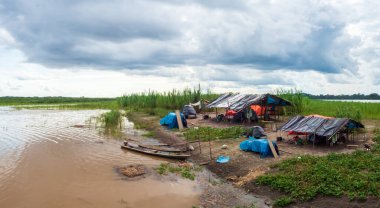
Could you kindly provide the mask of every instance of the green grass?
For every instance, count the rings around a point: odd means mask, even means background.
[[[142,136],[147,137],[149,137],[150,138],[155,136],[155,133],[152,131],[147,131],[146,133],[142,134]]]
[[[337,154],[333,153],[323,157],[313,156],[301,156],[301,158],[296,158],[288,159],[276,165],[278,171],[258,177],[257,184],[267,185],[275,189],[286,193],[285,197],[278,200],[278,205],[286,205],[290,203],[294,200],[305,201],[313,199],[316,195],[339,197],[344,195],[352,199],[365,199],[370,196],[380,198],[380,145],[376,145],[372,151],[356,151],[351,154]]]
[[[97,122],[101,124],[102,128],[103,126],[105,131],[104,133],[111,134],[119,134],[122,128],[123,116],[122,114],[119,110],[115,109],[114,109],[110,111],[102,114],[99,116]]]
[[[195,128],[191,128],[187,129],[184,133],[185,138],[190,141],[193,140],[197,140],[198,138],[202,141],[208,141],[208,139],[213,140],[223,139],[236,138],[240,137],[246,130],[247,129],[237,126],[231,126],[233,127],[223,128],[202,127]]]
[[[116,99],[114,98],[95,98],[75,97],[0,97],[0,104],[1,106],[18,105],[25,105],[46,104],[57,104],[72,103],[76,103],[101,102],[116,101]]]
[[[117,99],[120,105],[128,110],[133,111],[138,111],[145,112],[151,115],[163,116],[169,112],[178,109],[182,109],[183,106],[187,104],[197,102],[202,99],[205,99],[210,101],[218,97],[220,95],[212,93],[209,91],[202,93],[200,86],[198,89],[194,88],[193,90],[188,88],[181,91],[174,89],[171,91],[161,93],[159,92],[152,91],[140,93],[136,93],[128,95],[125,95]]]
[[[273,206],[274,207],[284,207],[290,205],[292,202],[293,204],[293,199],[291,197],[287,196],[282,196],[284,197],[281,197],[274,201]]]
[[[318,114],[326,116],[341,117],[351,118],[358,121],[362,119],[380,119],[380,103],[363,103],[359,102],[339,101],[327,101],[315,99],[311,99],[305,95],[299,90],[284,90],[280,89],[275,93],[279,96],[291,102],[294,106],[284,108],[285,115],[294,115],[298,114],[305,115],[314,114]]]
[[[177,165],[169,163],[161,163],[160,166],[155,170],[161,175],[167,175],[168,173],[172,173],[181,175],[184,178],[186,178],[190,180],[195,180],[195,172],[202,170],[200,169],[202,168],[198,166],[188,167],[181,167]]]
[[[352,102],[332,101],[314,100],[310,100],[310,102],[303,112],[304,115],[311,114],[315,114],[315,113],[327,116],[331,116],[350,117],[356,119],[360,118],[367,119],[380,119],[380,103],[368,103]],[[353,114],[351,116],[347,113]],[[360,113],[360,116],[356,115]],[[342,112],[347,114],[342,114]]]
[[[20,110],[21,109],[29,109],[33,110],[37,109],[41,109],[62,110],[77,110],[98,109],[113,109],[118,108],[118,103],[115,101],[100,101],[98,102],[94,102],[74,103],[52,104],[44,104],[24,105],[13,105],[16,109]]]
[[[379,144],[380,144],[380,133],[379,133],[375,135],[373,139],[373,141]]]

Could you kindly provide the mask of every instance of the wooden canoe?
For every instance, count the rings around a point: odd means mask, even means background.
[[[159,150],[153,149],[148,148],[140,146],[137,144],[129,143],[129,141],[126,145],[125,143],[121,145],[122,148],[138,152],[156,156],[168,158],[179,159],[185,159],[189,157],[190,157],[190,155],[185,153],[179,152],[172,152]]]
[[[185,151],[174,147],[168,146],[161,146],[153,145],[139,144],[140,147],[149,149],[161,151],[172,152],[187,152]]]

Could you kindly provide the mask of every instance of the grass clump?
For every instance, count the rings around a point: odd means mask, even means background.
[[[114,109],[110,111],[102,114],[101,114],[98,119],[97,122],[100,123],[103,128],[104,126],[105,132],[105,133],[109,133],[114,134],[120,133],[122,126],[123,119],[122,114],[119,110]]]
[[[380,134],[378,134],[374,136],[373,141],[378,143],[379,145],[380,143]]]
[[[243,134],[246,130],[246,129],[241,127],[235,126],[232,127],[224,128],[200,127],[196,128],[191,128],[187,129],[184,133],[185,138],[190,141],[193,140],[197,140],[198,138],[202,141],[208,141],[208,139],[213,140],[221,139],[236,138]]]
[[[302,114],[305,110],[310,102],[310,100],[301,90],[293,89],[288,90],[282,89],[277,89],[276,91],[276,95],[292,103],[292,105],[286,108],[283,108],[285,116],[286,115],[293,115]]]
[[[370,151],[356,151],[351,154],[339,154],[333,153],[323,157],[313,156],[303,156],[300,158],[294,158],[286,160],[278,164],[278,171],[258,177],[257,182],[260,184],[267,185],[275,189],[287,193],[287,199],[281,199],[281,204],[287,201],[291,201],[294,199],[302,201],[310,200],[318,195],[339,197],[343,195],[348,196],[351,200],[356,199],[364,199],[370,196],[380,198],[380,149],[378,144]]]
[[[201,169],[200,167],[192,166],[185,165],[181,166],[175,164],[167,163],[161,163],[159,167],[155,170],[161,175],[167,175],[168,173],[172,173],[181,175],[181,177],[191,180],[195,180],[195,172],[200,171]]]
[[[147,131],[146,133],[142,134],[142,136],[151,138],[155,136],[155,133],[152,131]]]
[[[282,196],[284,197],[281,197],[274,201],[273,206],[274,207],[285,207],[291,204],[292,202],[293,204],[293,200],[292,198],[287,196]]]

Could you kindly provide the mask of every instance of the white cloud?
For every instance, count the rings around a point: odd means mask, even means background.
[[[170,1],[138,0],[129,1],[75,0],[41,1],[12,0],[2,2],[0,6],[0,95],[21,95],[116,96],[126,92],[142,91],[150,88],[162,90],[190,86],[196,86],[199,82],[203,86],[218,92],[227,91],[244,91],[261,92],[270,91],[276,88],[289,88],[296,87],[310,93],[364,93],[379,92],[380,78],[380,37],[378,29],[380,25],[380,1],[343,1],[288,0],[204,1]]]

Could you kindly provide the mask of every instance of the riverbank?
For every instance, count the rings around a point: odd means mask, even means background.
[[[331,153],[351,153],[356,150],[351,149],[347,149],[345,145],[340,145],[331,147],[327,146],[319,146],[315,148],[305,145],[301,147],[283,142],[278,142],[281,158],[275,159],[270,157],[266,158],[262,158],[257,154],[240,151],[239,145],[243,138],[232,138],[228,139],[213,140],[210,142],[201,142],[201,148],[198,147],[198,143],[193,144],[195,149],[190,160],[196,163],[208,163],[206,166],[209,170],[225,181],[242,190],[257,197],[262,198],[268,201],[273,201],[287,194],[273,190],[267,186],[257,184],[257,177],[275,171],[274,167],[282,161],[297,157],[302,157],[308,155],[325,156]],[[312,206],[321,207],[328,207],[332,204],[339,207],[353,207],[357,206],[376,207],[379,205],[378,199],[369,197],[366,201],[351,201],[346,197],[326,197],[318,196],[313,199],[305,202],[298,201],[291,205],[297,207],[308,207]],[[165,132],[166,138],[176,138],[176,141],[184,142],[185,138],[182,132],[176,131],[170,131],[163,127],[159,126],[159,118],[141,113],[130,113],[135,116],[132,120],[136,123],[149,124],[148,130],[152,131],[158,139],[163,135],[162,132]],[[364,149],[362,143],[372,143],[368,138],[371,138],[379,124],[379,120],[364,120],[363,123],[367,125],[367,137],[363,135],[359,136],[356,142],[360,149]],[[198,116],[198,119],[189,119],[188,124],[192,127],[196,126],[201,127],[228,128],[232,124],[220,123],[216,123],[209,120],[205,120]],[[219,164],[215,162],[215,158],[220,155],[226,155],[232,158],[227,164]],[[275,139],[278,135],[270,129],[272,126],[268,125],[266,129],[269,138]],[[211,144],[211,159],[210,157],[209,144]],[[221,148],[224,144],[228,147],[225,149]]]
[[[208,166],[206,166],[208,170],[197,173],[196,177],[202,187],[202,193],[200,197],[200,207],[223,207],[227,208],[232,207],[259,207],[268,206],[264,203],[270,204],[270,200],[263,197],[257,197],[248,193],[243,189],[234,186],[226,181],[225,178],[219,176],[218,174],[214,175],[212,171],[210,173]],[[175,131],[169,130],[159,125],[159,117],[153,116],[139,112],[130,112],[127,114],[128,120],[132,121],[137,129],[143,129],[149,132],[153,132],[148,136],[154,138],[161,142],[185,148],[187,144],[182,132],[174,130]],[[192,155],[190,162],[195,162],[195,164],[203,164],[203,162],[197,163],[196,155]]]

